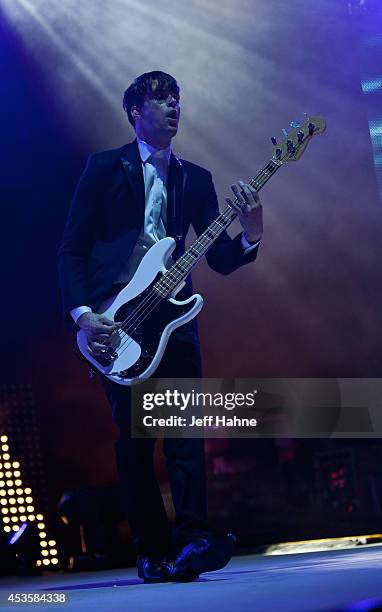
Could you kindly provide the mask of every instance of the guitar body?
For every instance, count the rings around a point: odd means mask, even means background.
[[[115,296],[102,304],[98,312],[111,320],[121,323],[128,322],[116,333],[112,348],[114,352],[112,361],[106,357],[95,355],[89,350],[86,333],[80,329],[77,334],[77,344],[83,356],[99,371],[115,382],[124,386],[129,386],[146,379],[154,373],[159,364],[171,334],[174,330],[194,318],[203,306],[203,298],[197,293],[183,301],[176,300],[173,296],[185,283],[180,284],[170,298],[162,298],[153,291],[153,287],[167,269],[166,264],[175,247],[175,241],[168,236],[152,246],[142,260],[134,276],[128,285]]]

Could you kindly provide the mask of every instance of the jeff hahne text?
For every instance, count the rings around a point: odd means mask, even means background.
[[[162,392],[146,393],[142,394],[142,406],[145,411],[150,411],[162,408],[179,410],[184,414],[180,415],[173,414],[163,417],[157,417],[151,414],[143,416],[143,425],[147,427],[221,427],[257,427],[257,419],[253,417],[239,417],[235,415],[229,417],[223,414],[206,414],[199,416],[192,414],[192,409],[223,409],[231,411],[237,408],[254,408],[257,391],[244,393],[198,392],[194,390],[187,392],[168,389]]]

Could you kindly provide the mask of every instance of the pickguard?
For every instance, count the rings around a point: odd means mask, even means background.
[[[152,287],[158,279],[157,277],[143,292],[119,308],[115,313],[114,320],[121,323],[126,321],[123,328],[126,333],[138,343],[141,348],[141,355],[134,365],[118,374],[126,378],[135,378],[140,376],[150,365],[157,351],[163,332],[168,324],[184,315],[193,309],[198,298],[196,298],[185,304],[175,304],[166,299],[156,295],[152,296]],[[132,316],[132,323],[127,322]]]

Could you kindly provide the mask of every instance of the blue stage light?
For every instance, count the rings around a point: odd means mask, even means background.
[[[22,535],[27,527],[28,523],[26,522],[24,522],[16,533],[12,535],[8,542],[11,545],[15,544],[17,541]]]
[[[375,93],[381,90],[382,90],[382,76],[380,76],[373,79],[366,80],[362,80],[361,83],[363,93]]]

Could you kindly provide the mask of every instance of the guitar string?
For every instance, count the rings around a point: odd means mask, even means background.
[[[144,301],[124,320],[119,329],[118,334],[121,329],[131,334],[131,330],[134,331],[137,326],[142,324],[147,317],[162,300],[168,297],[160,296],[156,292],[152,291],[150,295],[146,297]],[[251,180],[251,184],[257,184],[260,189],[276,171],[280,166],[272,167],[269,162],[257,177]],[[120,356],[130,345],[134,340],[133,338],[125,336],[121,344],[116,348]],[[219,223],[214,222],[210,225],[217,225],[221,232],[232,222],[236,215],[235,215],[230,219],[224,219],[230,222],[222,228]],[[183,257],[183,262],[188,263],[193,261],[193,257],[186,252]],[[218,216],[224,218],[228,213],[231,215],[233,211],[231,207],[229,207]],[[268,171],[269,167],[273,172],[261,180],[261,175],[264,171]],[[200,257],[204,255],[207,251],[210,245],[203,245],[203,249],[207,246],[204,253],[199,253]],[[240,201],[235,197],[235,203],[240,205]],[[129,328],[125,327],[128,323],[132,323]],[[190,262],[186,262],[188,258]],[[143,319],[139,320],[143,315]],[[178,280],[181,282],[182,278]],[[133,321],[134,315],[136,317]]]
[[[119,333],[120,329],[128,331],[125,327],[133,318],[136,315],[141,314],[145,314],[145,311],[139,312],[141,310],[152,304],[152,299],[158,296],[159,293],[152,291],[141,303],[135,310],[131,312],[127,318],[121,323],[121,327],[114,333]],[[221,232],[233,221],[234,217],[231,219],[227,218],[227,214],[231,215],[233,211],[231,207],[228,207],[219,215],[219,219],[223,217],[224,221],[230,221],[222,228],[220,223],[216,219],[208,229],[211,231],[213,225],[215,225],[212,231],[217,230]],[[176,281],[178,285],[183,280],[176,278],[176,272],[171,272],[171,267],[163,276],[169,275],[169,283]],[[186,252],[182,257],[184,263],[188,264],[194,262],[194,257]],[[211,244],[201,244],[202,248],[202,252],[198,252],[199,258],[203,256]],[[270,162],[264,169],[264,172],[270,166]],[[162,278],[157,282],[162,282],[166,279]],[[253,181],[258,181],[257,176]],[[183,275],[185,270],[180,270]],[[204,237],[202,234],[198,240]],[[175,263],[179,265],[179,260]],[[159,296],[161,299],[165,296]],[[191,249],[196,247],[191,246]],[[237,203],[241,204],[238,200]],[[171,278],[172,275],[175,278]],[[137,322],[135,320],[133,324]]]
[[[152,291],[150,295],[122,322],[121,326],[117,332],[118,334],[121,329],[128,333],[136,330],[132,328],[142,324],[147,317],[161,301],[165,298]],[[271,160],[255,178],[250,181],[251,186],[257,185],[259,191],[280,166],[272,166],[273,160]],[[130,337],[125,337],[120,345],[116,348],[120,356],[135,340]],[[211,225],[216,224],[221,231],[220,233],[234,220],[236,213],[223,228],[216,220]],[[229,207],[221,213],[218,218],[224,217],[228,213],[235,212]],[[194,258],[186,253],[183,259],[186,263],[192,262]],[[239,207],[241,204],[237,197],[234,201]],[[263,177],[264,172],[268,172],[270,168],[270,173]],[[126,326],[128,323],[132,323],[127,329]],[[207,246],[206,253],[210,245],[202,245]],[[134,315],[136,318],[132,321]],[[187,258],[191,261],[187,262]],[[143,319],[139,320],[143,315]],[[201,256],[205,254],[203,252]]]
[[[126,334],[135,331],[136,326],[140,325],[160,302],[164,299],[168,299],[172,294],[170,293],[166,296],[162,296],[155,291],[153,289],[150,294],[145,299],[129,316],[121,325],[117,333],[122,329]],[[121,344],[117,348],[120,356],[124,352],[133,341],[134,339],[124,336]],[[194,259],[189,255],[182,260],[186,263],[191,263]],[[199,253],[200,257],[202,257],[208,249],[209,245],[203,245],[204,252]],[[229,212],[233,212],[231,208],[227,208],[220,216],[220,217]],[[222,232],[229,224],[224,227],[218,227]],[[176,279],[178,284],[183,280],[174,278]],[[144,315],[144,319],[138,319]],[[158,281],[158,282],[162,282],[163,278]],[[171,290],[174,291],[177,285]],[[130,323],[129,327],[125,326]],[[233,217],[230,222],[235,218]]]
[[[294,151],[287,151],[283,157],[281,157],[276,161],[272,158],[264,167],[250,182],[251,186],[256,186],[256,189],[259,191],[280,167],[285,159],[293,155]],[[142,323],[162,299],[167,299],[167,297],[159,296],[157,300],[155,300],[156,294],[155,296],[153,290],[151,294],[152,297],[148,296],[138,308],[133,311],[121,325],[123,329],[128,320],[130,319],[139,312],[145,302],[147,307],[154,305],[149,311],[146,310],[147,313],[142,320],[138,322],[139,317],[133,322],[133,326],[136,326]],[[124,347],[120,353],[121,355],[134,340],[133,338],[129,338],[121,343],[120,347],[116,348]],[[218,227],[217,219],[224,217],[225,214],[229,212],[234,212],[232,208],[228,207],[229,208],[222,212],[215,221],[203,233],[207,232],[211,227],[213,225],[217,223]],[[185,253],[184,261],[188,263],[192,263],[193,259],[189,254],[193,246]],[[230,221],[224,228],[220,228],[221,231],[216,237],[232,222],[237,214],[237,212]],[[235,197],[234,203],[241,207],[241,202]],[[305,138],[304,138],[299,143],[300,146],[304,142]],[[190,257],[190,262],[187,262],[187,257]],[[204,245],[207,246],[206,253],[210,245]],[[171,269],[165,273],[164,276],[172,269]],[[140,315],[145,314],[145,310]],[[127,330],[126,331],[130,331],[131,327]],[[270,167],[270,172],[267,171]],[[205,254],[204,253],[199,255],[201,256]],[[264,177],[261,176],[266,173]],[[199,257],[197,261],[201,258]],[[150,299],[152,300],[150,304]]]
[[[131,327],[135,327],[142,324],[142,323],[152,311],[163,299],[169,298],[160,295],[153,291],[143,301],[122,323],[117,333],[122,329],[126,334],[136,330]],[[272,166],[273,160],[270,161],[255,178],[250,181],[251,186],[257,185],[259,191],[269,179],[277,170],[280,166]],[[120,345],[116,348],[120,356],[130,345],[134,340],[130,337],[125,337]],[[216,219],[206,231],[212,227],[215,223],[222,232],[234,219],[237,213],[230,219],[225,219],[230,222],[222,228]],[[224,217],[228,214],[234,213],[233,208],[229,207],[220,214],[218,218]],[[186,252],[183,257],[184,263],[192,263],[193,257]],[[204,253],[200,253],[201,257],[208,251],[210,244],[202,246],[207,247]],[[240,205],[238,198],[234,199],[235,204]],[[270,172],[266,176],[262,177],[265,172]],[[139,317],[145,315],[144,318],[139,321]],[[132,323],[127,329],[126,325],[129,323]],[[164,275],[164,276],[170,272],[171,268]],[[134,316],[138,317],[132,321]],[[179,278],[179,283],[183,280]],[[159,281],[163,282],[163,278]]]
[[[194,259],[189,253],[190,249],[195,248],[193,244],[183,255],[172,267],[174,267],[178,264],[181,258],[185,263],[192,263]],[[151,296],[147,296],[137,309],[130,313],[128,317],[121,323],[121,327],[124,327],[129,321],[139,310]],[[218,230],[222,231],[233,221],[234,217],[231,219],[224,219],[230,221],[223,229],[217,221],[217,219],[214,220],[204,233],[210,229],[212,225],[216,225]],[[166,275],[173,276],[178,283],[182,281],[182,279],[177,279],[174,272],[171,274],[171,268],[165,272],[162,278],[157,282],[163,282]],[[225,217],[228,213],[230,214],[235,211],[230,207],[227,207],[219,216],[218,218]],[[202,245],[202,248],[205,249],[205,252],[197,253],[200,257],[204,255],[207,251],[210,245]],[[262,172],[267,171],[269,166],[271,162],[269,162]],[[256,176],[251,182],[256,183],[258,182],[258,178]],[[264,181],[262,187],[265,183],[268,180],[269,176],[267,176]],[[203,238],[203,234],[201,234],[196,242],[202,238]],[[277,167],[273,169],[273,173],[278,169],[278,165]],[[240,204],[240,203],[236,198],[235,203]],[[174,280],[170,278],[170,282]],[[159,294],[155,293],[155,297]],[[181,271],[183,274],[184,272],[182,269]]]
[[[185,274],[185,270],[182,270],[179,264],[179,259],[173,266],[163,274],[163,277],[157,282],[164,284],[166,290],[170,290],[169,294],[165,296],[159,294],[157,291],[153,290],[140,304],[135,310],[131,312],[127,318],[121,323],[121,326],[117,332],[121,329],[128,331],[125,327],[131,320],[141,309],[148,305],[151,299],[157,297],[161,299],[166,299],[177,286],[182,282],[182,278],[177,278],[175,273],[170,270],[178,264],[178,268],[177,273]],[[194,258],[186,252],[182,257],[183,263],[189,264],[193,262]],[[198,253],[199,258],[203,256],[210,246],[209,244],[198,244],[202,247],[202,251]],[[215,224],[217,230],[223,231],[230,224],[228,223],[223,227],[214,220],[210,227]],[[228,206],[225,211],[219,215],[219,218],[223,217],[229,213],[232,213],[232,209]],[[173,283],[176,281],[175,285],[171,289],[171,286],[165,286],[169,284]],[[169,278],[166,284],[166,276],[170,277]],[[202,234],[198,240],[204,237]],[[224,219],[230,221],[234,220]]]
[[[287,150],[286,154],[282,156],[276,161],[273,157],[263,168],[250,182],[251,185],[256,187],[257,190],[260,190],[279,168],[287,157],[291,157],[291,155],[295,152]],[[140,305],[140,306],[131,313],[129,315],[122,323],[119,329],[123,328],[132,317],[137,314],[142,307],[149,305],[149,300],[154,298],[159,294],[154,294],[153,290],[150,297],[150,294]],[[203,233],[198,239],[199,240],[203,235],[206,232],[210,229],[212,225],[216,224],[218,225],[217,220],[222,217],[229,212],[232,212],[233,208],[227,207],[229,208],[224,211],[219,216]],[[182,257],[185,263],[192,263],[193,257],[189,255],[190,251],[194,248],[192,244],[190,248],[184,253]],[[227,225],[223,228],[221,228],[222,231],[231,223],[237,214],[237,212]],[[201,254],[197,261],[195,263],[208,251],[210,245],[207,245],[207,248],[205,252]],[[171,276],[171,267],[163,276],[165,277],[166,275]],[[234,203],[241,206],[240,201],[235,197]],[[165,299],[169,296],[164,297],[160,295],[159,301],[156,302],[156,305],[161,299]],[[305,140],[305,137],[299,143],[300,147]],[[133,325],[139,324],[135,320]],[[162,282],[164,280],[163,278],[158,282]],[[172,267],[173,267],[177,264],[175,263]],[[265,173],[264,178],[262,175]],[[119,346],[123,346],[123,342],[122,344]],[[189,261],[186,259],[189,258]],[[116,331],[119,333],[119,330]],[[219,235],[218,233],[216,237]],[[181,278],[179,282],[181,282]]]

